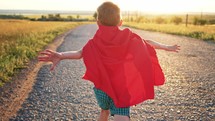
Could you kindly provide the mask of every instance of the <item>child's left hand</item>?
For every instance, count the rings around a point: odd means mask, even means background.
[[[165,49],[166,51],[170,51],[177,52],[180,50],[180,46],[176,45],[171,45],[173,46],[167,45]]]

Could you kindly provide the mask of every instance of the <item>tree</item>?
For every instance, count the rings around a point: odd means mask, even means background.
[[[79,13],[76,17],[78,20],[80,17]]]
[[[97,20],[97,13],[96,11],[93,15],[94,19]]]
[[[73,19],[73,16],[67,16],[67,17],[69,21],[73,21],[74,17]]]
[[[48,20],[53,21],[54,19],[54,15],[52,14],[48,14]]]
[[[59,14],[55,14],[54,20],[59,21],[61,20],[61,15]]]
[[[45,21],[47,20],[47,17],[44,15],[42,15],[40,19],[40,20]]]

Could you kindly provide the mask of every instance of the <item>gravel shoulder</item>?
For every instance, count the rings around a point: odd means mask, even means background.
[[[28,68],[22,69],[17,75],[13,77],[11,82],[6,83],[4,86],[0,88],[0,111],[0,121],[5,121],[10,119],[10,117],[12,117],[16,116],[17,112],[21,107],[23,103],[26,99],[31,91],[36,79],[35,79],[39,70],[43,65],[42,63],[38,63],[37,59],[33,59],[27,64]],[[56,37],[53,41],[53,42],[46,46],[45,49],[49,49],[56,50],[57,47],[63,42],[66,35],[70,33],[73,30],[69,30],[69,31],[62,34]]]
[[[155,40],[162,43],[169,44],[177,44],[181,46],[181,51],[178,53],[168,52],[160,50],[157,50],[157,54],[161,65],[165,74],[166,80],[165,86],[155,87],[156,93],[156,98],[153,100],[149,100],[136,106],[131,108],[131,119],[134,121],[141,121],[145,120],[150,121],[168,121],[179,120],[183,121],[196,120],[211,121],[215,120],[215,50],[215,44],[186,37],[166,34],[155,32],[149,32],[135,29],[131,29],[145,39]],[[35,74],[35,78],[29,93],[18,110],[17,114],[11,117],[10,120],[57,120],[92,121],[96,120],[99,113],[99,107],[98,107],[92,90],[93,84],[88,81],[85,81],[81,78],[84,73],[85,68],[82,60],[65,60],[60,62],[60,63],[53,72],[49,72],[50,65],[42,65]],[[56,50],[60,52],[81,49],[90,38],[92,38],[97,28],[97,25],[82,25],[72,31],[67,33],[62,44]]]

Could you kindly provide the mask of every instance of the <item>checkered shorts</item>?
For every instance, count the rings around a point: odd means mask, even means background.
[[[117,108],[114,104],[112,99],[104,92],[94,87],[93,89],[97,100],[97,102],[99,105],[101,109],[106,110],[110,110],[112,116],[113,115],[119,115],[130,116],[130,107],[126,108]]]

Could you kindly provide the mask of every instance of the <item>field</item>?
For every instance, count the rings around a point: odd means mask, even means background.
[[[191,25],[189,24],[186,28],[185,24],[181,24],[177,25],[173,24],[163,24],[149,23],[145,23],[129,22],[125,22],[124,25],[127,26],[139,29],[141,29],[149,31],[154,31],[166,33],[180,35],[186,36],[199,39],[206,40],[214,41],[215,43],[215,25],[206,25],[202,26],[196,25]]]
[[[214,25],[215,19],[215,15],[213,14],[200,13],[198,14],[189,14],[164,15],[150,15],[146,14],[142,16],[141,16],[137,14],[129,15],[131,16],[125,15],[123,18],[125,22],[123,24],[126,26],[132,27],[149,31],[154,31],[167,33],[172,34],[181,35],[199,39],[206,40],[215,41],[215,23]],[[174,17],[179,17],[177,18],[181,19],[180,23],[176,24],[173,22],[172,21]],[[186,17],[187,19],[187,28],[185,24],[186,22]],[[194,25],[195,21],[196,19],[197,25]],[[198,24],[202,24],[203,25],[198,25]],[[201,22],[206,22],[204,23]]]
[[[62,33],[83,23],[79,22],[36,22],[20,20],[0,20],[0,74],[0,86],[1,86],[5,83],[11,80],[11,78],[14,74],[18,72],[19,69],[24,68],[29,61],[29,60],[34,58],[36,57],[38,52],[40,51],[58,35]]]

